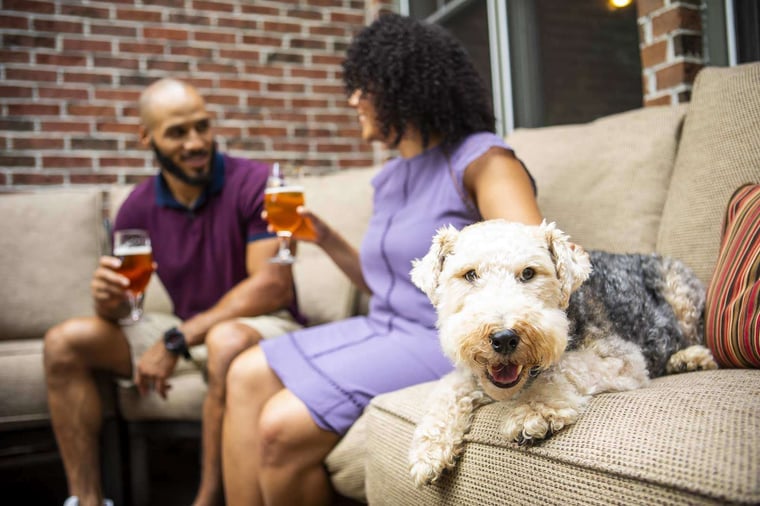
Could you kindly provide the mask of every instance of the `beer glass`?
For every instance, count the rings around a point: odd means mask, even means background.
[[[139,321],[142,315],[142,303],[145,289],[153,271],[153,262],[151,244],[147,231],[135,229],[116,230],[114,237],[114,248],[113,255],[121,259],[121,267],[116,271],[129,279],[130,283],[127,289],[127,295],[130,306],[130,314],[127,321],[135,322]]]
[[[294,231],[301,225],[303,219],[295,210],[304,204],[304,192],[302,186],[287,184],[278,163],[273,163],[265,192],[264,206],[267,213],[267,219],[277,235],[279,242],[279,249],[277,255],[271,258],[269,262],[284,264],[290,264],[296,261],[290,249],[290,241]]]

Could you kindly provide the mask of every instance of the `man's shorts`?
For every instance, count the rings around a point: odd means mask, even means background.
[[[158,313],[146,313],[138,323],[121,326],[130,346],[133,369],[143,354],[158,341],[162,339],[165,331],[181,324],[182,320],[172,314]],[[235,320],[253,328],[265,339],[275,337],[298,329],[302,327],[286,309],[269,314],[253,317],[242,317]],[[199,371],[205,375],[205,370],[207,359],[207,352],[205,344],[191,347],[192,361],[182,359],[178,360],[173,376]],[[126,387],[133,386],[131,379],[118,379],[120,385]]]

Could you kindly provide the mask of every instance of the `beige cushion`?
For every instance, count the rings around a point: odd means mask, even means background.
[[[407,453],[414,427],[423,414],[433,383],[427,383],[375,398],[368,409],[369,421],[367,441],[367,496],[371,505],[490,504],[723,504],[727,502],[760,503],[760,433],[757,422],[760,416],[760,370],[723,370],[685,374],[657,379],[649,387],[629,392],[599,395],[593,399],[585,415],[575,424],[533,448],[521,449],[506,443],[497,434],[499,419],[506,412],[501,404],[490,404],[476,412],[472,431],[466,438],[466,448],[457,468],[438,484],[416,489],[408,476]]]
[[[72,316],[93,314],[89,283],[97,264],[101,249],[99,242],[101,227],[101,191],[93,189],[44,191],[32,194],[0,195],[0,213],[3,223],[3,232],[0,236],[0,263],[3,278],[0,286],[0,339],[36,339],[41,337],[48,328]]]
[[[578,243],[589,249],[601,249],[614,252],[650,252],[654,250],[662,211],[676,151],[678,133],[684,111],[683,107],[672,108],[667,106],[641,109],[602,118],[587,124],[517,130],[506,139],[537,181],[539,206],[545,218],[554,221]]]
[[[681,259],[692,268],[705,284],[709,282],[718,252],[723,214],[730,197],[737,188],[743,184],[760,182],[760,63],[753,63],[730,68],[709,67],[702,70],[697,77],[684,126],[671,184],[663,214],[657,247],[660,253]]]
[[[2,371],[2,382],[0,386],[0,424],[5,430],[18,426],[30,426],[47,421],[49,417],[47,405],[47,397],[42,355],[43,343],[42,339],[0,342],[0,371]]]
[[[365,464],[367,457],[367,448],[366,444],[367,434],[368,416],[361,416],[352,426],[346,434],[326,458],[325,462],[333,487],[341,495],[363,503],[367,503],[365,488]]]
[[[372,189],[370,181],[377,170],[371,169],[348,169],[327,174],[306,176],[301,181],[304,186],[306,206],[324,221],[341,234],[358,249],[367,226],[372,209]],[[308,319],[311,325],[344,319],[354,313],[357,300],[357,291],[350,281],[320,248],[310,243],[299,243],[298,248],[298,259],[294,266],[294,273],[300,308]]]

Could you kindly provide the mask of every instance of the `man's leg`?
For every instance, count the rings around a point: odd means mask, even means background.
[[[48,401],[52,424],[65,470],[70,494],[78,496],[81,506],[102,506],[102,493],[100,480],[99,439],[102,422],[102,404],[98,392],[93,371],[102,370],[128,377],[132,371],[129,345],[123,333],[117,325],[96,317],[69,320],[52,328],[46,333],[44,341],[44,358],[48,395]]]
[[[226,374],[233,359],[243,351],[259,341],[261,337],[258,331],[247,325],[235,321],[231,321],[215,325],[206,336],[206,344],[208,352],[207,370],[208,374],[208,389],[203,405],[202,438],[202,458],[201,483],[194,504],[197,506],[223,504],[223,494],[221,464],[221,434],[224,409]]]

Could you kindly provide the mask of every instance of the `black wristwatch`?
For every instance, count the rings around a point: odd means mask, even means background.
[[[165,332],[163,338],[166,349],[170,352],[178,356],[181,356],[191,361],[192,357],[190,354],[184,334],[180,330],[174,327]]]

